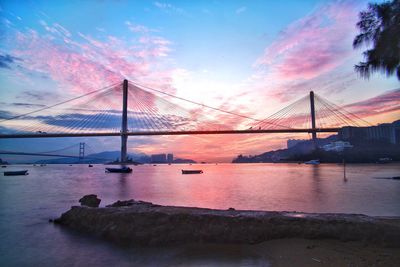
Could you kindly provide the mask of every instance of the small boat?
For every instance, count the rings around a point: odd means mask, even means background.
[[[204,172],[201,170],[182,170],[182,174],[200,174]]]
[[[20,171],[10,171],[4,172],[4,176],[11,176],[24,175],[28,175],[28,170],[24,170]]]
[[[377,163],[382,164],[389,163],[393,160],[390,158],[387,157],[383,158],[379,158],[377,162]]]
[[[5,168],[8,167],[4,165],[0,167]]]
[[[111,173],[128,173],[132,172],[132,169],[128,167],[124,167],[120,168],[106,168],[106,172]]]
[[[320,161],[318,160],[311,160],[303,163],[306,164],[316,165],[320,164]]]
[[[93,165],[89,164],[88,167],[93,167]]]

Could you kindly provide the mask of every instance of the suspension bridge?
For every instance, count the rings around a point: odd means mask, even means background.
[[[80,142],[58,149],[49,151],[25,152],[21,152],[2,150],[0,148],[0,155],[26,156],[50,157],[63,158],[71,158],[81,160],[85,159],[94,160],[108,161],[112,160],[108,158],[96,157],[91,156],[90,154],[94,153],[94,150],[84,142]]]
[[[11,116],[0,120],[0,139],[15,138],[85,137],[114,136],[121,136],[121,162],[125,162],[127,158],[127,144],[128,136],[177,135],[231,134],[301,133],[309,133],[316,142],[318,133],[334,133],[346,126],[366,126],[367,122],[331,102],[312,92],[277,112],[263,119],[258,119],[228,110],[214,107],[178,96],[147,86],[132,81],[124,80],[123,82],[93,91],[56,104],[47,106],[27,113]],[[234,125],[228,125],[220,121],[235,121]]]

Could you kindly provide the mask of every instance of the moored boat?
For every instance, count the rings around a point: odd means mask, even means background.
[[[200,174],[204,172],[201,170],[182,170],[182,174]]]
[[[106,172],[111,173],[128,173],[132,172],[132,169],[128,167],[123,167],[121,168],[105,168],[106,170]]]
[[[311,160],[303,163],[306,164],[316,165],[320,164],[320,161],[318,160]]]
[[[93,167],[93,165],[89,164],[88,167]]]
[[[28,170],[23,170],[19,171],[8,171],[4,172],[4,176],[11,176],[24,175],[28,175]]]
[[[383,157],[385,158],[379,158],[377,162],[377,163],[382,164],[389,163],[393,160],[392,159],[388,157]]]

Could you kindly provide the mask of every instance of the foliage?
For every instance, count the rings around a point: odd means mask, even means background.
[[[353,42],[353,47],[358,48],[364,45],[372,45],[371,49],[366,50],[363,54],[365,61],[361,62],[355,66],[355,69],[362,77],[367,78],[374,72],[380,71],[388,76],[396,74],[397,77],[400,81],[400,0],[394,0],[391,2],[387,2],[379,4],[369,4],[368,9],[365,11],[360,12],[357,26],[361,32],[355,38]]]

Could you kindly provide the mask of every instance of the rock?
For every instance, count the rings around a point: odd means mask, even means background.
[[[55,219],[53,221],[54,224],[62,224],[62,220],[59,218]]]
[[[184,207],[162,206],[142,201],[129,200],[125,201],[118,201],[108,207],[94,209],[85,207],[74,206],[53,222],[82,232],[102,237],[115,243],[136,245],[140,244],[149,245],[195,243],[242,243],[253,244],[273,239],[288,238],[329,239],[363,241],[380,245],[394,247],[400,247],[400,217],[386,218],[374,217],[356,214],[328,214],[262,211],[236,210],[234,211]],[[315,247],[312,243],[307,249],[312,249]]]
[[[231,211],[235,211],[235,209],[231,207],[227,210]]]
[[[150,202],[140,201],[136,201],[133,199],[129,199],[131,200],[122,201],[118,200],[118,201],[113,203],[113,204],[108,205],[105,207],[126,207],[134,205],[142,205],[155,206],[154,204]]]
[[[119,201],[118,199],[118,201],[113,203],[113,204],[108,205],[105,207],[122,207],[134,205],[137,202],[133,199],[129,199],[131,200],[121,201]]]
[[[101,199],[98,199],[97,196],[98,195],[92,194],[88,195],[86,195],[79,200],[79,201],[81,204],[81,206],[95,207],[95,208],[99,207],[99,205],[101,201]]]

